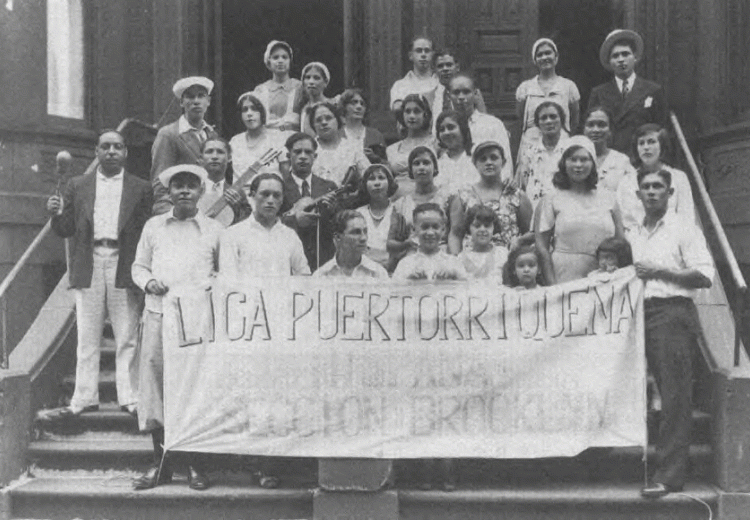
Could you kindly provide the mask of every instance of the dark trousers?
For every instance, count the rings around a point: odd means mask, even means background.
[[[687,476],[689,448],[691,442],[693,358],[697,350],[697,342],[700,326],[696,307],[691,299],[683,297],[653,298],[645,300],[645,347],[648,366],[655,378],[662,400],[661,418],[656,449],[657,463],[653,481],[680,488],[684,484]]]

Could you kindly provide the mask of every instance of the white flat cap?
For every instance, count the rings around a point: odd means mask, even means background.
[[[205,184],[208,179],[208,173],[203,167],[193,164],[181,164],[179,165],[171,166],[160,173],[158,177],[160,181],[165,187],[169,187],[169,184],[172,177],[180,173],[190,173],[195,175]]]
[[[206,89],[210,95],[214,86],[214,82],[208,78],[200,76],[192,76],[190,77],[182,78],[175,83],[172,90],[175,96],[180,99],[185,90],[192,86],[197,85]]]

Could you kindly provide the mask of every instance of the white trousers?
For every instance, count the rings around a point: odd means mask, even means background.
[[[146,310],[143,314],[140,347],[140,368],[138,418],[140,431],[148,431],[164,427],[164,407],[163,400],[164,388],[163,369],[162,314]]]
[[[95,247],[93,258],[93,274],[90,288],[75,289],[78,340],[75,390],[71,402],[71,408],[76,411],[88,406],[99,404],[99,377],[100,349],[105,318],[109,316],[113,329],[116,346],[116,386],[119,405],[124,406],[137,404],[138,384],[138,370],[137,331],[141,307],[139,295],[133,290],[115,287],[115,282],[118,259],[118,250],[104,247]]]

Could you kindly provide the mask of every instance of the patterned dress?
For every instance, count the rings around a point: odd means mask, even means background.
[[[499,197],[488,200],[482,200],[473,185],[459,189],[457,195],[460,199],[465,213],[470,208],[476,205],[484,205],[492,209],[500,223],[500,232],[493,237],[493,244],[509,248],[511,243],[520,233],[518,222],[518,213],[520,205],[520,190],[507,183]],[[471,249],[471,237],[467,234],[464,239],[463,249]]]

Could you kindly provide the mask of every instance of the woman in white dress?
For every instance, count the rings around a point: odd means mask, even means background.
[[[260,99],[248,91],[239,97],[237,103],[242,121],[245,126],[246,130],[234,136],[230,141],[234,182],[236,183],[249,167],[259,160],[269,149],[283,150],[287,133],[267,127],[267,114],[265,106]],[[279,173],[279,160],[277,159],[261,170]]]
[[[454,110],[448,110],[441,113],[437,118],[436,125],[436,135],[439,148],[438,169],[442,175],[435,181],[437,185],[452,193],[464,186],[475,182],[478,178],[478,173],[471,159],[472,138],[467,119],[462,113]]]
[[[430,132],[432,120],[431,106],[423,96],[416,94],[408,94],[404,99],[397,113],[397,120],[406,130],[406,137],[388,146],[386,150],[387,157],[391,170],[399,185],[397,198],[413,191],[414,187],[413,181],[408,178],[408,157],[412,150],[418,146],[428,146],[434,150],[436,146],[435,140]]]
[[[346,178],[350,168],[354,168],[353,179],[359,180],[365,170],[370,164],[358,142],[345,137],[342,131],[343,121],[337,106],[329,102],[322,102],[312,107],[308,113],[308,120],[315,133],[318,144],[317,156],[313,164],[313,173],[322,178],[332,181],[340,186]]]
[[[390,266],[388,247],[388,239],[391,226],[396,225],[400,215],[395,210],[390,198],[396,191],[398,187],[393,175],[387,166],[382,164],[373,164],[366,169],[361,180],[360,193],[365,204],[357,209],[364,219],[367,225],[368,235],[368,248],[366,255],[372,260],[376,261],[388,270]]]

